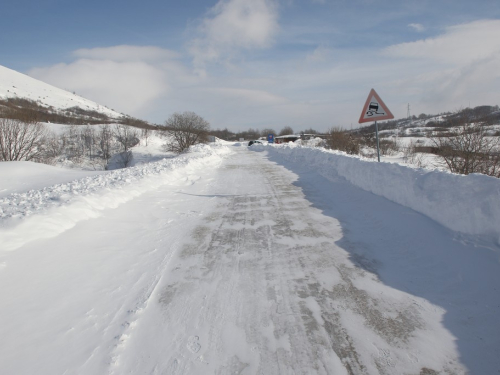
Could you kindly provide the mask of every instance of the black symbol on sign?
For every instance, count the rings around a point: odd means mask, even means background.
[[[379,108],[379,104],[376,102],[370,102],[368,110],[366,113],[367,116],[372,116],[376,114],[379,115],[385,115],[385,112],[378,112]]]

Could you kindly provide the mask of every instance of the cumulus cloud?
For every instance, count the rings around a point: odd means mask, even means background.
[[[220,0],[211,10],[207,16],[202,22],[198,30],[201,35],[193,40],[190,50],[194,57],[196,65],[202,65],[206,62],[219,60],[223,57],[230,57],[234,52],[242,49],[265,48],[271,46],[278,28],[278,17],[276,7],[272,0]]]
[[[80,59],[70,64],[59,64],[49,67],[32,69],[29,74],[33,77],[58,87],[74,91],[83,96],[114,109],[129,114],[137,112],[150,101],[160,95],[166,89],[163,74],[160,70],[143,62],[116,62],[108,60],[98,60]]]
[[[183,68],[175,59],[178,55],[174,52],[156,47],[140,46],[114,46],[106,48],[80,49],[73,52],[76,60],[68,64],[62,63],[47,67],[34,68],[27,73],[33,77],[58,87],[76,92],[85,97],[119,111],[136,116],[144,110],[156,99],[167,92],[169,88],[169,81],[178,78]]]

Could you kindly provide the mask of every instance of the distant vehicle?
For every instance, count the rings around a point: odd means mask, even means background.
[[[254,144],[263,144],[263,142],[259,140],[251,140],[250,142],[249,140],[248,146],[250,146]]]

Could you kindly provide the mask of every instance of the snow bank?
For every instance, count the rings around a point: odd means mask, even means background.
[[[435,170],[416,169],[392,163],[383,163],[351,156],[339,152],[322,149],[306,148],[291,144],[268,147],[260,144],[252,150],[267,150],[269,154],[314,170],[327,178],[343,177],[355,186],[410,208],[427,216],[452,230],[471,235],[485,235],[500,243],[500,179],[478,174],[463,176]]]
[[[11,194],[0,198],[0,250],[14,250],[26,243],[39,238],[49,238],[57,235],[74,226],[77,222],[99,216],[104,209],[116,207],[144,193],[164,184],[190,184],[190,172],[196,180],[196,170],[215,165],[221,161],[223,156],[231,152],[229,148],[224,146],[216,146],[198,145],[191,148],[189,153],[180,156],[130,168],[112,171],[104,174],[99,174],[68,182],[45,187],[41,189]]]

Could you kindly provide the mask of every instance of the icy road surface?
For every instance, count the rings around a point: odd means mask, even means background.
[[[467,374],[465,363],[490,372],[498,363],[490,342],[478,347],[473,341],[486,332],[449,331],[469,315],[465,309],[471,303],[455,298],[463,294],[460,285],[473,275],[453,273],[461,266],[451,263],[448,270],[440,250],[455,246],[461,260],[472,247],[454,242],[451,232],[415,212],[340,182],[335,185],[305,171],[301,176],[268,159],[265,152],[253,152],[244,147],[231,147],[231,153],[156,179],[156,185],[113,207],[106,207],[97,215],[90,214],[54,237],[29,241],[16,250],[0,253],[0,367],[5,374],[392,374]],[[369,252],[382,246],[393,246],[378,258],[388,258],[386,265]],[[450,303],[456,316],[450,322],[442,305]],[[473,308],[484,309],[480,295]],[[431,276],[437,268],[442,268],[444,276]],[[455,300],[438,303],[439,295]],[[474,282],[466,297],[476,293]],[[446,283],[444,290],[437,281]]]

